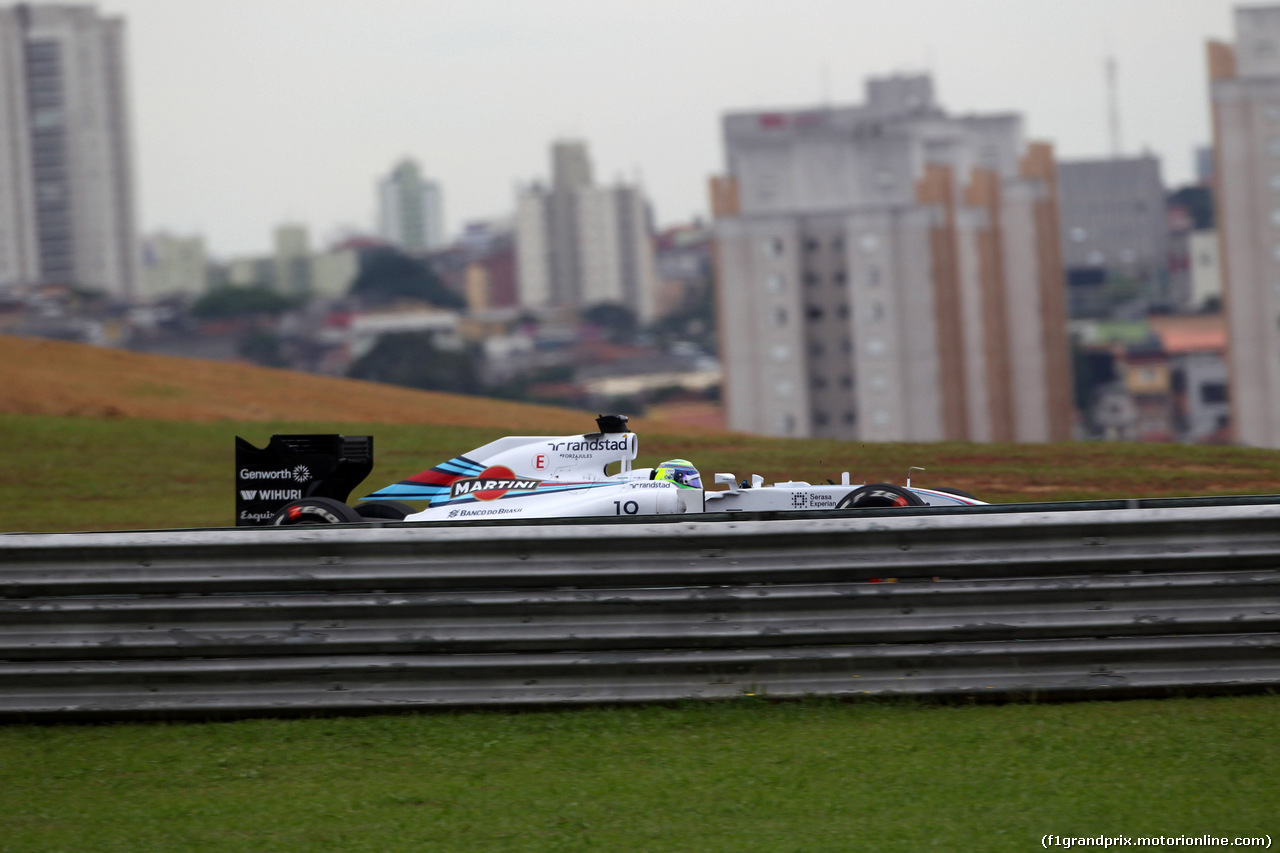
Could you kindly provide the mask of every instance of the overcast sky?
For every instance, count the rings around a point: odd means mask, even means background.
[[[662,226],[706,215],[706,180],[723,166],[718,118],[729,110],[861,102],[866,76],[930,70],[941,106],[954,113],[1017,111],[1025,117],[1028,137],[1054,142],[1060,159],[1096,158],[1110,153],[1104,61],[1117,58],[1123,153],[1150,151],[1160,156],[1167,185],[1191,180],[1193,149],[1210,141],[1204,42],[1232,38],[1232,2],[1221,0],[510,0],[98,0],[100,11],[126,17],[141,228],[205,235],[210,252],[221,257],[266,251],[275,224],[302,221],[320,246],[343,229],[369,231],[375,224],[375,181],[401,157],[412,156],[442,185],[447,229],[452,234],[468,221],[510,215],[516,185],[548,176],[549,143],[568,136],[588,142],[598,182],[640,180]]]

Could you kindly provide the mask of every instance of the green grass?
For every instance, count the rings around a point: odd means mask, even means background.
[[[1280,825],[1280,696],[1045,705],[959,706],[909,702],[865,703],[747,701],[680,706],[210,723],[0,727],[0,851],[660,851],[1031,850],[1043,835],[1276,835]],[[376,489],[508,431],[296,423],[191,423],[0,416],[0,530],[62,530],[229,525],[233,516],[233,436],[263,444],[273,432],[369,432],[376,437],[377,467],[367,482]],[[876,445],[709,436],[647,438],[641,434],[641,465],[683,455],[704,470],[817,481],[849,469],[856,479],[903,481],[908,465],[926,466],[917,483],[965,488],[993,501],[1047,500],[1280,491],[1280,453],[1228,448],[1090,444],[1052,446]]]
[[[0,531],[53,531],[228,526],[234,521],[234,437],[238,434],[261,446],[276,432],[332,432],[374,435],[376,468],[365,483],[370,491],[401,479],[507,433],[512,430],[339,423],[227,422],[208,424],[163,421],[0,415]],[[1059,445],[891,444],[765,439],[734,434],[640,435],[640,466],[648,466],[673,457],[686,457],[698,466],[709,484],[715,471],[732,472],[740,479],[759,472],[770,482],[790,478],[822,483],[850,470],[854,482],[903,482],[911,465],[927,469],[913,474],[916,485],[961,487],[990,502],[1262,493],[1280,492],[1280,452],[1242,448],[1110,443],[1076,443]],[[589,417],[584,416],[584,430],[593,428]]]
[[[946,706],[916,703],[738,702],[686,706],[507,713],[490,712],[290,721],[263,720],[216,724],[0,728],[0,849],[8,851],[734,851],[1025,851],[1038,848],[1041,835],[1258,835],[1280,831],[1280,700],[1276,696],[1052,705]]]

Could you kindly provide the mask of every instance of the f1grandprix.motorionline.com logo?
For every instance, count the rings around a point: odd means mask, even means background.
[[[494,466],[485,470],[475,477],[460,479],[452,483],[450,490],[450,499],[468,496],[481,500],[494,500],[502,497],[510,490],[534,490],[543,482],[537,479],[517,477],[510,469],[504,466]]]

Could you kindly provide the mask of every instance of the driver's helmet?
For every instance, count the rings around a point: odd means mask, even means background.
[[[702,489],[702,481],[698,471],[689,461],[682,459],[675,459],[664,462],[653,470],[652,479],[657,480],[665,480],[673,482],[681,487]]]

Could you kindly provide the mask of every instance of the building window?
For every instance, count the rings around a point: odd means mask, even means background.
[[[878,235],[868,233],[862,236],[859,242],[861,247],[864,252],[870,254],[878,250],[880,243]]]
[[[881,276],[879,268],[875,267],[870,267],[867,272],[867,283],[871,286],[878,286],[881,280]]]
[[[62,111],[56,108],[43,108],[35,111],[32,120],[33,126],[37,129],[45,129],[61,127],[63,123]]]
[[[829,422],[829,416],[826,412],[818,411],[814,413],[813,418],[816,426],[825,427]]]
[[[820,306],[814,305],[808,305],[806,311],[807,317],[809,321],[814,322],[821,320],[824,315],[824,311]]]
[[[779,307],[774,310],[773,318],[775,325],[779,327],[786,326],[788,319],[788,314],[785,308]]]
[[[1280,192],[1280,172],[1272,174],[1269,182],[1272,189]]]
[[[782,273],[774,272],[769,275],[766,279],[766,287],[769,292],[776,293],[781,292],[785,286],[785,277]]]
[[[847,319],[849,316],[849,306],[845,303],[841,303],[837,308],[836,314],[839,319]]]
[[[819,358],[825,355],[825,346],[820,342],[812,342],[809,351],[812,358]]]
[[[1267,151],[1270,156],[1280,158],[1280,137],[1273,136],[1268,138],[1266,145]]]
[[[775,384],[775,393],[777,397],[782,398],[788,397],[791,395],[793,388],[792,382],[787,379],[780,379]]]
[[[845,374],[841,376],[840,383],[840,388],[847,390],[852,388],[853,384],[853,380],[851,374]]]
[[[805,240],[804,246],[806,251],[811,252],[815,251],[821,246],[818,240],[813,238],[809,238]]]
[[[1084,242],[1087,237],[1087,231],[1082,227],[1077,226],[1070,229],[1069,235],[1072,242],[1079,243]]]
[[[847,273],[843,270],[837,270],[833,275],[833,282],[838,286],[847,286]]]
[[[1222,404],[1228,402],[1227,387],[1225,383],[1217,382],[1210,382],[1201,385],[1200,390],[1201,403],[1206,404]]]
[[[880,337],[872,337],[867,340],[866,345],[866,350],[869,355],[874,356],[878,356],[883,355],[885,348],[885,343]]]
[[[806,271],[804,274],[804,282],[806,286],[816,286],[820,280],[818,274],[812,271]]]
[[[878,301],[874,301],[871,305],[871,320],[874,322],[879,322],[883,320],[885,313],[884,304]]]
[[[824,390],[827,386],[827,382],[826,378],[820,375],[815,375],[812,379],[811,385],[814,390]]]
[[[765,240],[762,245],[762,249],[767,257],[779,257],[783,254],[785,247],[784,241],[778,237],[772,237]]]
[[[852,425],[855,421],[855,417],[853,411],[847,410],[843,413],[842,419],[845,425]]]
[[[785,344],[777,344],[772,349],[771,354],[774,361],[780,363],[787,361],[790,355],[790,348]]]

